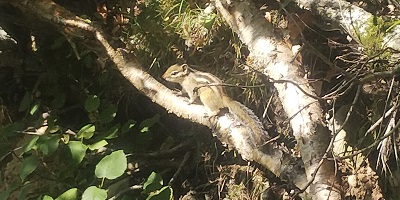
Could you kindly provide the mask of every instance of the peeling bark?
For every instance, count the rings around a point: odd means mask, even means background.
[[[19,0],[13,0],[14,5],[41,18],[51,22],[66,34],[70,36],[82,36],[91,37],[99,41],[105,50],[101,56],[109,56],[123,76],[135,87],[154,102],[180,117],[189,119],[194,122],[207,126],[214,131],[222,142],[226,143],[234,148],[241,154],[244,159],[257,162],[265,167],[284,180],[290,181],[299,187],[304,187],[306,183],[306,179],[304,169],[299,166],[285,149],[274,144],[266,142],[267,137],[258,136],[253,134],[252,130],[248,127],[233,114],[228,114],[212,119],[205,117],[206,109],[200,105],[189,105],[186,98],[179,97],[143,70],[138,62],[132,59],[128,61],[117,51],[111,47],[100,30],[93,27],[93,26],[62,7],[49,0],[33,0],[29,1]]]
[[[308,180],[312,181],[313,174],[316,170],[327,149],[331,137],[329,131],[324,122],[323,112],[317,99],[311,98],[316,95],[313,90],[304,78],[299,75],[297,66],[292,63],[291,53],[290,49],[274,36],[272,25],[265,20],[250,1],[230,2],[231,1],[216,0],[216,7],[233,30],[238,34],[240,38],[250,49],[254,64],[269,77],[279,82],[279,80],[287,80],[291,82],[273,84],[277,90],[285,111],[291,119],[290,122],[301,152],[302,159],[304,163]],[[314,180],[310,187],[310,193],[314,199],[341,199],[341,191],[336,187],[337,185],[333,161],[329,161],[325,160],[317,172]],[[302,87],[302,91],[297,87]]]

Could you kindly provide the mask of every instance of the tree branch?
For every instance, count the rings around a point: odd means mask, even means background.
[[[201,105],[197,105],[189,104],[186,98],[176,96],[173,91],[164,86],[141,68],[140,64],[134,59],[129,60],[123,57],[121,53],[115,50],[108,42],[101,31],[62,7],[49,0],[33,0],[29,1],[19,0],[12,0],[13,4],[21,9],[34,14],[46,20],[51,22],[66,34],[73,36],[82,36],[93,37],[103,46],[105,51],[103,56],[107,56],[113,61],[120,72],[131,84],[154,102],[180,117],[185,118],[213,129],[221,141],[233,147],[241,154],[244,159],[257,162],[265,167],[282,179],[289,181],[300,187],[304,186],[306,182],[305,173],[301,167],[295,162],[286,149],[275,144],[267,143],[267,135],[260,136],[253,134],[251,129],[233,115],[227,114],[214,118],[205,117],[206,109]]]
[[[316,96],[314,91],[305,79],[299,75],[297,66],[292,63],[292,54],[289,48],[276,38],[274,34],[272,25],[265,20],[252,3],[251,1],[234,1],[216,0],[215,4],[220,13],[234,31],[238,34],[240,38],[249,48],[251,52],[252,59],[259,70],[263,72],[274,80],[289,80],[297,85],[302,87],[302,91],[290,83],[274,84],[278,92],[279,97],[288,116],[293,116],[290,121],[294,135],[300,148],[302,159],[304,163],[308,180],[313,180],[313,173],[319,166],[319,164],[329,144],[331,136],[328,129],[325,124],[321,107],[313,98],[307,95]],[[310,193],[314,199],[341,199],[341,192],[335,185],[337,184],[334,169],[334,162],[326,160],[322,163],[320,168],[316,174],[314,182],[310,187]]]

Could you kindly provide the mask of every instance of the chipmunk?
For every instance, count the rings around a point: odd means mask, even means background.
[[[212,74],[192,69],[186,64],[176,64],[171,66],[170,66],[162,76],[166,81],[177,83],[182,86],[182,93],[188,95],[190,104],[194,103],[197,98],[199,98],[201,102],[206,108],[210,116],[215,116],[219,114],[223,108],[228,108],[230,112],[237,115],[245,125],[249,126],[254,132],[258,132],[261,136],[265,131],[262,124],[252,111],[240,103],[231,99],[226,93],[222,85],[222,81]]]

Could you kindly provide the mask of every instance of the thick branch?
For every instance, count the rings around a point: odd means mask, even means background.
[[[275,83],[274,85],[277,89],[279,97],[288,116],[292,117],[290,121],[292,128],[300,149],[302,158],[305,165],[307,177],[310,180],[325,152],[330,140],[330,136],[329,131],[323,122],[324,118],[318,101],[305,94],[304,91],[315,96],[315,93],[305,79],[298,74],[298,66],[293,65],[290,49],[274,37],[272,25],[265,20],[250,1],[233,2],[221,0],[216,0],[216,6],[222,15],[234,31],[238,34],[242,41],[248,45],[256,65],[259,69],[263,71],[274,80],[278,80],[282,79],[291,81],[302,87],[301,91],[291,83]],[[339,191],[333,187],[336,183],[336,179],[334,171],[334,163],[331,161],[325,161],[319,170],[311,187],[311,193],[314,199],[340,199],[341,195]]]
[[[189,119],[194,122],[202,124],[211,128],[215,131],[221,141],[233,147],[241,154],[244,159],[258,162],[283,179],[290,181],[299,187],[304,186],[306,182],[304,170],[296,164],[288,153],[282,148],[274,144],[265,142],[261,137],[252,134],[252,130],[232,114],[228,114],[218,117],[214,120],[204,116],[206,112],[204,106],[198,105],[189,105],[186,98],[178,97],[171,91],[143,70],[138,62],[134,60],[127,61],[119,52],[112,48],[101,32],[83,20],[49,0],[37,0],[27,1],[13,0],[14,5],[26,11],[31,12],[38,16],[51,22],[70,36],[82,36],[93,37],[101,43],[105,50],[104,54],[112,59],[123,76],[135,87],[154,102],[160,105],[180,117]]]

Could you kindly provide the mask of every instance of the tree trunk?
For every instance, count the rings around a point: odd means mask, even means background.
[[[244,43],[247,44],[251,52],[255,66],[276,82],[274,85],[278,91],[279,97],[287,114],[291,118],[290,122],[297,141],[300,148],[301,156],[304,163],[308,180],[313,182],[310,186],[310,193],[314,199],[341,199],[341,192],[337,185],[333,161],[324,160],[321,165],[319,164],[324,157],[330,142],[330,133],[324,122],[324,117],[318,99],[312,98],[312,96],[316,96],[313,90],[305,79],[299,75],[298,67],[292,63],[292,54],[289,48],[286,46],[274,36],[272,25],[267,22],[260,14],[251,1],[230,2],[221,0],[216,0],[216,7],[230,26],[239,36]]]
[[[51,22],[66,34],[70,36],[80,36],[93,37],[101,43],[105,50],[101,56],[107,56],[111,58],[120,72],[134,87],[140,91],[154,102],[180,117],[189,119],[194,122],[207,126],[215,132],[220,140],[234,148],[241,154],[244,159],[257,162],[265,167],[282,179],[293,183],[300,188],[306,186],[306,181],[304,169],[295,162],[287,150],[272,143],[267,142],[268,135],[259,136],[254,134],[250,128],[245,126],[244,122],[239,121],[237,117],[232,117],[228,115],[221,116],[216,119],[205,117],[206,110],[204,106],[189,104],[186,98],[176,96],[174,92],[163,85],[143,70],[138,62],[134,59],[126,59],[108,43],[101,31],[93,27],[93,26],[62,7],[49,0],[40,0],[24,1],[14,0],[13,4],[25,11],[31,12],[39,17]]]

